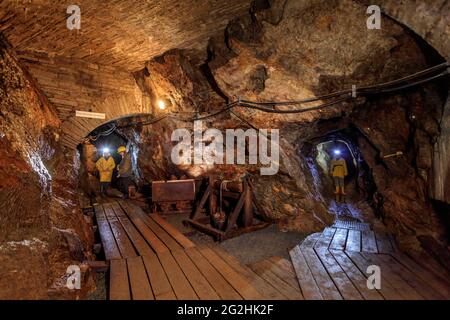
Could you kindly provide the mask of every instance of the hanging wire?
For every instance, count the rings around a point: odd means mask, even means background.
[[[101,132],[96,135],[91,135],[86,138],[85,141],[96,141],[99,137],[103,136],[107,136],[113,133],[117,128],[115,124],[113,122],[111,125],[111,128],[106,130],[106,131]]]
[[[189,118],[184,118],[174,113],[169,113],[147,121],[140,121],[118,126],[114,124],[111,128],[94,136],[87,137],[94,141],[99,137],[111,134],[118,128],[125,128],[137,125],[148,125],[153,124],[167,118],[185,122],[190,122],[212,118],[238,107],[240,108],[257,110],[268,113],[283,114],[296,114],[319,110],[330,107],[354,99],[359,96],[366,96],[384,93],[389,93],[402,90],[441,78],[448,75],[450,63],[446,62],[415,73],[395,80],[369,86],[357,87],[311,98],[301,100],[283,101],[266,101],[262,102],[238,99],[238,100],[227,104],[222,109],[200,116],[197,115]],[[319,105],[305,108],[297,108],[281,110],[275,108],[275,106],[279,106],[300,105],[313,102],[332,99],[338,98]],[[436,75],[418,80],[419,78],[431,74],[445,68],[446,70]],[[404,83],[411,80],[417,80],[410,83]]]

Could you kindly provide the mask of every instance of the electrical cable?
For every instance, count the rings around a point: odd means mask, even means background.
[[[103,136],[107,136],[113,133],[117,128],[115,124],[113,123],[111,127],[111,128],[99,133],[96,135],[92,135],[87,137],[86,140],[95,141],[100,137]]]
[[[441,69],[444,68],[448,68],[450,65],[447,61],[443,63],[424,70],[415,73],[395,80],[379,84],[357,88],[360,90],[367,90],[376,89],[384,87],[389,86],[422,76]],[[277,102],[254,102],[246,100],[241,100],[243,102],[261,105],[288,105],[308,103],[317,101],[324,100],[336,97],[346,94],[352,93],[352,89],[347,89],[336,92],[312,98],[305,99],[301,100],[297,100]]]
[[[330,102],[324,103],[320,105],[317,106],[300,109],[278,110],[247,103],[242,103],[240,106],[251,109],[254,109],[269,113],[285,114],[302,113],[317,110],[332,106],[351,99],[350,95],[347,97],[343,97]]]
[[[372,92],[375,94],[380,93],[388,93],[405,89],[424,83],[434,80],[447,75],[450,73],[447,70],[437,75],[412,83],[397,87],[393,88],[377,90],[376,92]]]
[[[432,72],[439,70],[443,68],[449,68],[450,64],[449,62],[445,62],[440,64],[423,70],[407,76],[394,80],[380,84],[376,84],[371,86],[362,87],[359,89],[366,89],[379,87],[384,86],[388,86],[413,79],[414,78],[419,77]]]
[[[296,101],[274,102],[254,102],[246,100],[239,100],[229,104],[224,108],[211,114],[200,117],[195,117],[188,119],[179,119],[188,122],[210,118],[227,111],[237,106],[252,109],[254,109],[269,113],[287,114],[298,113],[302,113],[321,109],[332,106],[337,104],[355,98],[349,94],[354,92],[352,90],[345,90],[329,94],[324,96]],[[436,66],[399,79],[377,85],[362,87],[356,90],[356,94],[364,95],[369,94],[388,93],[405,89],[440,78],[449,74],[449,69],[437,75],[420,80],[415,82],[392,88],[382,89],[381,88],[386,87],[427,74],[433,71],[441,69],[443,67],[448,67],[449,63],[444,63]],[[273,106],[277,105],[298,104],[320,100],[325,100],[334,97],[343,95],[346,94],[347,96],[317,106],[301,109],[279,110],[272,108],[265,107],[262,105],[269,105]]]
[[[449,74],[450,63],[446,62],[415,73],[398,79],[378,84],[343,90],[320,96],[301,100],[283,101],[269,101],[261,102],[237,99],[239,100],[227,104],[224,108],[202,116],[196,116],[189,118],[184,118],[172,113],[166,114],[157,118],[152,119],[148,121],[136,122],[125,125],[117,126],[113,124],[112,128],[93,136],[94,141],[100,136],[109,135],[118,128],[124,128],[136,125],[146,125],[153,124],[167,118],[171,118],[179,121],[188,122],[203,120],[215,117],[236,107],[258,110],[266,113],[287,114],[295,114],[308,112],[323,109],[353,99],[357,96],[361,96],[385,93],[389,93],[405,89],[437,79]],[[312,102],[332,99],[339,97],[339,98],[316,106],[298,109],[278,110],[274,106],[289,105],[299,105]],[[439,70],[443,68],[447,68],[446,70],[436,75],[410,83],[403,84],[405,81],[414,80]],[[403,85],[393,87],[391,86],[401,84]]]

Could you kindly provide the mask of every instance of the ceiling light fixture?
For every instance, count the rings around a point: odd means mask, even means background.
[[[166,106],[165,107],[165,102],[162,100],[158,100],[158,105],[159,109],[164,110]]]

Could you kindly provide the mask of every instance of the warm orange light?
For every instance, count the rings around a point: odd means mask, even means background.
[[[158,100],[158,107],[162,110],[166,109],[165,108],[165,102],[162,100]]]

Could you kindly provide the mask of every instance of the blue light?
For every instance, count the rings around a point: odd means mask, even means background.
[[[341,151],[337,149],[333,151],[335,155],[340,155],[341,153]]]
[[[110,149],[106,147],[102,149],[103,153],[110,153]]]

